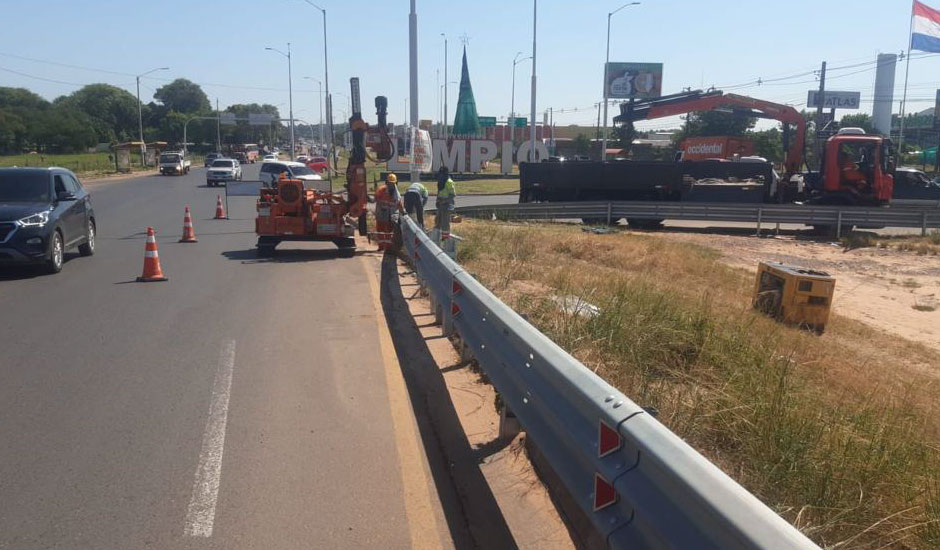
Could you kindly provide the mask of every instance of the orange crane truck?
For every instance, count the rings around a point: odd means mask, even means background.
[[[258,256],[272,256],[275,252],[275,246],[284,241],[332,241],[339,249],[341,256],[353,256],[356,250],[355,231],[358,225],[361,236],[366,234],[366,208],[368,197],[365,163],[367,156],[365,142],[368,134],[378,162],[386,162],[391,153],[391,142],[387,132],[387,98],[379,95],[375,101],[378,118],[378,127],[371,127],[362,119],[358,78],[351,78],[352,115],[349,120],[352,137],[352,145],[344,189],[336,192],[305,188],[304,181],[287,178],[284,173],[274,187],[261,189],[257,205],[256,232],[258,236],[257,249]]]

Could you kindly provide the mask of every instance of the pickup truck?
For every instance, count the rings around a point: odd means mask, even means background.
[[[182,175],[187,174],[190,170],[191,164],[191,160],[187,159],[182,153],[176,152],[165,152],[160,155],[159,162],[159,170],[162,175]]]
[[[211,187],[231,181],[242,179],[242,170],[239,161],[235,159],[222,158],[214,161],[207,172],[207,186]]]

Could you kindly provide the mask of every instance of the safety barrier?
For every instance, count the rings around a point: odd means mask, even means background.
[[[733,549],[791,550],[818,549],[811,541],[638,406],[550,340],[490,292],[447,255],[407,216],[401,222],[405,254],[430,297],[435,317],[448,335],[458,334],[463,356],[475,358],[509,409],[611,549],[667,548],[704,550]]]
[[[853,225],[859,227],[894,227],[921,228],[923,233],[929,228],[940,228],[940,209],[911,207],[899,208],[888,207],[878,208],[781,204],[692,203],[680,202],[569,202],[565,203],[531,203],[458,207],[455,212],[468,217],[541,220],[586,218],[611,223],[623,218],[642,220],[678,220],[723,221],[754,223],[759,227],[761,223],[776,223],[833,226],[840,227]]]

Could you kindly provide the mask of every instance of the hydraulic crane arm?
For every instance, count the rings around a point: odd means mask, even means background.
[[[366,134],[378,134],[372,145],[378,156],[377,162],[385,162],[390,156],[391,142],[387,132],[387,99],[383,96],[376,97],[375,102],[378,119],[377,127],[371,127],[362,119],[360,98],[359,79],[355,77],[350,79],[352,106],[353,112],[349,120],[350,129],[352,134],[352,147],[346,174],[347,179],[348,203],[349,215],[355,218],[359,218],[365,213],[368,196],[365,162],[367,157],[366,146]]]
[[[793,107],[735,94],[726,94],[717,90],[705,92],[699,90],[628,103],[621,103],[621,114],[613,119],[615,123],[626,123],[638,120],[650,120],[698,111],[723,111],[750,117],[763,118],[777,120],[783,123],[784,145],[787,151],[784,163],[787,174],[792,175],[802,171],[804,160],[804,150],[806,123],[802,114]],[[789,124],[796,128],[794,139],[789,140]]]

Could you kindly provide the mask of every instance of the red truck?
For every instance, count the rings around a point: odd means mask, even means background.
[[[710,159],[731,159],[736,155],[743,157],[754,155],[754,143],[750,140],[738,137],[718,136],[692,137],[686,138],[680,142],[680,150],[682,154],[682,160],[689,161],[698,161]]]

